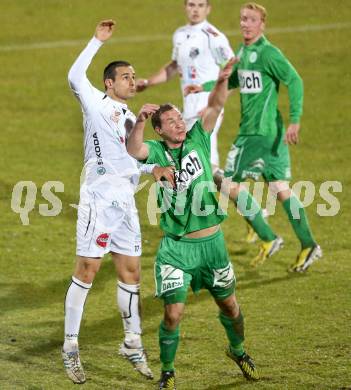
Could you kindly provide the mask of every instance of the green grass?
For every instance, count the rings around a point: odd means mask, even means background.
[[[0,61],[1,65],[0,86],[1,160],[0,185],[1,256],[0,291],[0,389],[68,389],[73,387],[65,376],[60,356],[63,333],[63,300],[74,263],[76,210],[69,205],[78,201],[82,153],[81,112],[67,86],[67,71],[84,44],[43,49],[15,49],[14,45],[73,40],[88,41],[99,19],[113,17],[118,21],[117,37],[165,35],[164,39],[129,44],[118,40],[101,49],[89,71],[89,76],[96,86],[100,85],[102,67],[115,57],[131,60],[139,76],[147,76],[170,59],[172,31],[185,21],[180,0],[155,1],[31,0],[3,0],[0,4]],[[181,340],[176,362],[178,388],[186,390],[243,389],[345,389],[351,386],[350,355],[350,276],[351,272],[349,231],[350,215],[350,177],[349,152],[351,147],[349,97],[351,87],[348,43],[351,38],[351,26],[347,28],[293,33],[267,33],[268,38],[278,45],[298,69],[305,82],[305,102],[301,143],[291,149],[294,181],[311,180],[317,188],[317,197],[307,210],[314,233],[324,250],[324,259],[315,265],[304,275],[291,275],[285,271],[298,252],[298,245],[281,207],[270,221],[274,229],[285,238],[285,247],[279,255],[257,270],[250,269],[248,264],[258,247],[244,244],[245,224],[231,209],[223,228],[237,277],[237,295],[246,319],[246,348],[254,356],[263,378],[258,384],[247,383],[223,353],[226,341],[217,317],[217,310],[206,291],[196,297],[190,295],[181,329]],[[80,336],[81,353],[88,379],[85,389],[151,389],[155,384],[142,380],[128,363],[117,356],[118,345],[124,334],[115,306],[115,279],[111,261],[107,256],[88,299]],[[142,283],[144,342],[150,357],[150,363],[157,377],[159,369],[157,328],[162,314],[162,304],[153,298],[153,260],[161,234],[157,226],[150,226],[146,214],[147,187],[137,195],[143,235]],[[349,1],[328,2],[310,1],[281,2],[271,0],[264,2],[269,12],[268,28],[345,23],[351,19]],[[29,215],[30,226],[22,226],[20,219],[10,208],[13,185],[22,180],[34,181],[38,189],[36,207]],[[51,179],[64,182],[65,192],[58,194],[64,210],[55,218],[43,217],[38,213],[38,205],[47,203],[40,193],[42,185]],[[335,217],[319,217],[316,205],[326,203],[318,194],[319,186],[326,180],[342,181],[344,191],[335,194],[342,206]],[[239,3],[231,0],[213,0],[212,22],[224,31],[237,30]],[[135,113],[144,102],[181,102],[178,83],[176,79],[170,83],[150,90],[136,97],[129,106]],[[222,165],[237,130],[239,115],[237,92],[227,104],[225,121],[219,139]],[[286,119],[288,106],[286,90],[282,89],[281,107]],[[239,42],[239,36],[229,36],[235,49]]]

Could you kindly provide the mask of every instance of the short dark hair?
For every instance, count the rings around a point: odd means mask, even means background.
[[[177,109],[173,104],[169,103],[165,103],[165,104],[160,105],[159,109],[152,115],[151,120],[152,125],[154,129],[157,127],[161,128],[161,115],[165,112],[169,111],[173,109]]]
[[[116,72],[116,68],[120,67],[131,66],[131,65],[129,62],[121,60],[117,61],[114,61],[108,64],[105,68],[103,74],[103,80],[110,79],[115,80]]]

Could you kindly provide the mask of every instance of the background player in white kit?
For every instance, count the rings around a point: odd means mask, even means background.
[[[185,0],[185,11],[189,23],[177,29],[173,36],[173,44],[172,61],[166,64],[156,73],[147,79],[137,79],[137,92],[142,91],[148,87],[166,82],[179,73],[183,98],[183,116],[188,131],[192,126],[199,117],[199,113],[207,106],[209,93],[205,92],[184,96],[184,90],[187,86],[197,82],[202,83],[213,79],[217,79],[220,68],[224,66],[234,55],[227,38],[215,27],[206,20],[211,10],[211,7],[208,0]],[[217,146],[217,134],[223,118],[223,110],[211,135],[211,158],[212,168],[214,173],[219,169],[219,158]]]
[[[139,309],[139,292],[141,241],[140,228],[134,197],[135,188],[138,183],[140,172],[136,161],[126,152],[126,137],[134,124],[135,116],[127,107],[126,101],[135,95],[135,72],[131,65],[124,61],[116,61],[109,64],[104,71],[105,93],[93,87],[87,78],[86,71],[92,59],[103,43],[111,37],[115,22],[111,20],[99,22],[94,36],[72,66],[68,76],[70,86],[80,103],[83,113],[85,178],[81,187],[77,226],[77,254],[76,267],[65,300],[65,339],[62,351],[62,355],[67,374],[74,383],[85,383],[85,375],[79,358],[78,337],[85,300],[96,274],[100,267],[102,258],[106,253],[111,252],[119,281],[117,287],[117,301],[123,322],[125,339],[119,350],[120,354],[129,359],[137,370],[146,377],[152,379],[153,375],[148,367],[141,340],[141,323]],[[166,177],[170,170],[153,166],[144,166],[144,173],[153,173],[157,181],[160,175]]]

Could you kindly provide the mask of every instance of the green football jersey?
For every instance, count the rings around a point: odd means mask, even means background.
[[[203,129],[200,121],[197,121],[188,133],[186,138],[181,147],[173,149],[168,148],[165,142],[156,140],[146,141],[149,149],[149,155],[146,161],[149,164],[157,164],[160,166],[168,166],[172,165],[176,167],[175,176],[176,188],[160,187],[157,196],[158,206],[161,210],[161,218],[160,225],[161,229],[167,233],[177,236],[182,236],[188,233],[210,227],[221,223],[225,217],[223,212],[219,206],[215,195],[217,191],[213,180],[210,159],[210,134]]]
[[[241,117],[239,135],[260,135],[276,137],[277,131],[282,132],[284,127],[281,114],[278,109],[278,97],[280,81],[288,87],[288,91],[290,104],[290,123],[299,123],[302,114],[303,98],[303,85],[302,80],[294,68],[278,48],[274,47],[263,35],[259,40],[249,46],[241,44],[237,52],[237,56],[240,57],[239,63],[235,64],[229,80],[229,89],[240,87],[241,111]],[[211,83],[207,83],[203,86],[206,91],[211,88]]]

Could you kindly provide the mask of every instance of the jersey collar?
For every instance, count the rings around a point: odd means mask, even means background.
[[[106,99],[117,105],[121,107],[121,108],[128,109],[128,105],[125,103],[123,103],[117,100],[112,99],[111,97],[106,94],[105,94],[103,98],[102,99],[102,100],[106,100]]]
[[[259,46],[263,45],[263,44],[268,41],[267,40],[265,36],[263,34],[257,41],[249,45],[245,45],[245,44],[243,45],[246,49],[251,50],[251,49],[255,49]]]
[[[206,19],[202,22],[194,25],[188,24],[188,28],[194,30],[200,30],[204,28],[207,24],[208,23]]]

